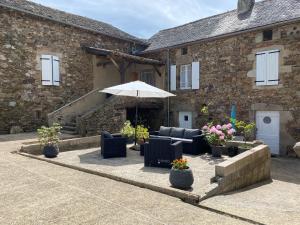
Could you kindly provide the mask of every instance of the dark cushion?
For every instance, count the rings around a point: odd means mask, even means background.
[[[195,136],[200,135],[200,130],[198,129],[185,129],[183,138],[188,139],[192,139],[194,135]]]
[[[113,138],[113,135],[106,131],[103,131],[102,134],[103,138]]]
[[[159,132],[159,136],[170,136],[170,133],[171,129],[172,128],[168,127],[161,126]]]
[[[173,137],[179,138],[183,138],[184,132],[185,129],[183,128],[173,128],[175,127],[171,128],[171,131],[170,136]]]

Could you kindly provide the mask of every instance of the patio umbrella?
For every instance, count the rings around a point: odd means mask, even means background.
[[[230,121],[234,129],[235,129],[236,119],[236,106],[237,105],[233,104],[231,110],[231,117]]]
[[[165,98],[175,96],[174,94],[168,92],[150,85],[145,83],[141,81],[135,81],[107,88],[106,88],[100,91],[100,92],[107,93],[115,95],[124,96],[128,96],[137,98]],[[138,104],[136,104],[135,123],[135,145],[136,143],[136,131],[137,127],[138,111]]]

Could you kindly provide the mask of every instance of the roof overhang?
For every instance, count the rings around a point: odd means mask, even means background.
[[[139,64],[144,64],[161,66],[165,64],[161,61],[149,58],[133,55],[115,50],[111,50],[98,48],[90,47],[84,47],[87,52],[94,55],[106,57],[112,57],[126,60],[126,61]]]

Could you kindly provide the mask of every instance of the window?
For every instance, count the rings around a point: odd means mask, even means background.
[[[42,71],[42,85],[49,86],[59,86],[60,84],[59,62],[59,58],[57,56],[47,55],[42,55],[41,59]]]
[[[188,65],[181,65],[180,70],[180,89],[191,89],[192,87],[192,65],[190,64],[186,64]]]
[[[188,51],[187,47],[185,47],[181,49],[181,55],[185,55],[189,52]]]
[[[145,70],[147,71],[142,71],[140,74],[140,80],[150,85],[155,86],[155,76],[153,71],[151,70]]]
[[[271,30],[267,30],[263,31],[263,41],[267,41],[272,40],[273,36],[273,31]]]
[[[274,50],[270,51],[260,52],[256,54],[256,81],[255,81],[257,86],[268,85],[278,85],[279,79],[279,55],[280,51],[278,50]]]

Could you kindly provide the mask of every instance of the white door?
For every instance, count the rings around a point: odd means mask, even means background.
[[[192,127],[192,112],[179,112],[179,127],[184,128],[186,128],[191,129]]]
[[[273,111],[258,111],[256,114],[257,137],[258,141],[259,140],[265,141],[263,142],[268,145],[270,149],[272,154],[279,154],[279,136],[280,130],[279,126],[280,122],[280,116],[279,112]]]

